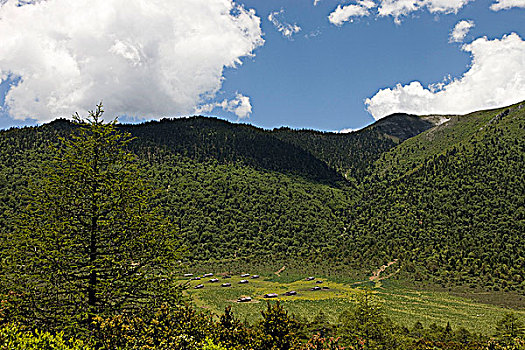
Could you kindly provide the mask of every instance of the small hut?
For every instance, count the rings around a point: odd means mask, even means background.
[[[265,294],[264,297],[265,298],[274,298],[278,297],[278,294],[276,293],[267,293],[269,294]]]

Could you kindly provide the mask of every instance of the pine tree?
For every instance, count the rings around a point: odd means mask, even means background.
[[[496,326],[496,337],[500,339],[508,342],[517,337],[523,337],[525,334],[525,328],[523,322],[516,314],[512,313],[506,313],[501,319],[497,321]]]
[[[297,339],[296,335],[299,325],[296,320],[288,315],[288,313],[279,302],[273,304],[267,301],[267,309],[262,311],[261,310],[262,319],[258,324],[258,329],[263,333],[263,340],[259,348],[265,350],[287,350],[292,349],[296,345]]]
[[[354,307],[351,311],[343,311],[339,317],[340,327],[339,331],[342,338],[343,342],[357,347],[361,346],[365,349],[396,349],[395,339],[392,336],[392,322],[385,315],[381,305],[369,290],[365,290],[364,293],[356,295],[356,303]]]
[[[36,326],[89,329],[93,316],[149,310],[163,303],[175,303],[180,297],[180,289],[172,277],[180,252],[173,227],[151,203],[157,194],[141,175],[136,157],[125,149],[132,140],[129,134],[119,132],[116,128],[116,119],[106,124],[102,119],[103,109],[101,104],[84,119],[75,114],[75,131],[67,138],[63,138],[53,150],[54,158],[42,166],[42,178],[33,181],[30,192],[29,206],[18,216],[15,236],[10,237],[11,244],[4,258],[4,287],[14,295],[19,318]]]

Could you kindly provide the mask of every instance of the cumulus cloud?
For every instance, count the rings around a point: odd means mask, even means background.
[[[459,10],[470,2],[475,0],[427,0],[423,2],[423,6],[426,6],[431,13],[453,13],[457,14]]]
[[[228,101],[224,100],[221,104],[221,108],[222,108],[235,114],[240,118],[248,118],[252,111],[251,101],[250,103],[250,98],[241,94],[237,94],[235,99]]]
[[[328,18],[331,23],[337,26],[341,26],[345,22],[353,22],[353,17],[364,17],[370,15],[370,9],[376,7],[375,1],[367,0],[359,0],[356,4],[352,4],[344,6],[338,5],[338,7],[330,14]]]
[[[200,106],[197,110],[198,113],[211,112],[215,108],[221,108],[224,110],[234,113],[240,119],[248,118],[252,112],[252,106],[250,100],[250,98],[239,93],[237,93],[235,98],[230,100],[225,99],[221,102],[210,103],[205,105]]]
[[[434,84],[425,88],[420,82],[414,81],[407,85],[398,84],[393,88],[382,89],[373,96],[365,101],[368,111],[377,120],[393,113],[400,112],[422,115],[427,114],[463,114],[478,110],[499,107],[519,102],[525,99],[525,42],[516,32],[491,41],[485,37],[479,38],[469,44],[463,45],[462,50],[471,53],[472,61],[470,68],[462,77],[439,84]]]
[[[370,9],[377,8],[377,17],[393,17],[397,24],[401,24],[401,18],[417,11],[425,9],[432,13],[456,13],[467,4],[473,0],[360,0],[355,4],[344,6],[339,5],[329,16],[330,22],[336,25],[341,25],[352,17],[361,16],[367,16],[371,15]]]
[[[400,18],[418,10],[426,8],[431,13],[456,13],[469,2],[474,0],[382,0],[381,5],[378,9],[378,16],[382,17],[385,16],[392,16],[398,24],[401,22]]]
[[[459,22],[458,22],[453,29],[450,35],[449,42],[463,42],[464,39],[470,30],[472,28],[475,26],[474,22],[470,20],[463,20]]]
[[[272,12],[268,15],[268,19],[281,34],[285,37],[290,40],[292,39],[293,35],[301,31],[301,27],[295,24],[286,23],[284,19],[284,8],[279,11]]]
[[[22,6],[15,0],[0,0],[0,73],[0,79],[5,81],[8,77],[21,78],[8,92],[5,102],[11,116],[18,119],[33,117],[44,123],[59,116],[70,116],[72,112],[92,109],[97,102],[103,99],[108,116],[123,115],[141,118],[152,118],[169,115],[191,114],[202,104],[208,103],[222,87],[224,67],[237,67],[242,64],[241,58],[253,55],[254,50],[264,43],[260,26],[260,19],[253,10],[246,9],[231,0],[66,0],[28,1]],[[243,99],[236,108],[241,115],[250,110]]]
[[[497,1],[490,6],[491,10],[495,11],[504,10],[516,7],[517,8],[525,8],[525,0],[495,0]]]
[[[383,0],[380,5],[378,9],[378,16],[381,17],[390,16],[394,17],[396,23],[400,23],[400,17],[405,16],[410,13],[418,10],[422,5],[422,0]]]

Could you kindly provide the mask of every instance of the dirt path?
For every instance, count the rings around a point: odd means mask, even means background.
[[[383,273],[387,268],[396,263],[397,263],[398,259],[394,259],[394,260],[382,266],[373,273],[372,276],[369,277],[369,281],[373,282],[377,282],[386,278],[390,277],[392,274],[389,275],[384,277],[381,277],[381,273]]]
[[[286,268],[286,266],[283,266],[283,267],[278,270],[279,271],[273,272],[278,276],[280,276],[280,272],[281,274]]]

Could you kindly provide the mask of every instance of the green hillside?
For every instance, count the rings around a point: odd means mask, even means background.
[[[290,142],[286,142],[272,136],[271,132],[245,124],[234,124],[220,119],[200,117],[192,117],[172,120],[164,119],[158,122],[154,121],[138,125],[122,125],[121,129],[129,132],[139,140],[132,145],[135,152],[145,159],[155,162],[159,152],[165,151],[186,157],[198,162],[216,161],[222,164],[229,163],[240,163],[260,170],[277,171],[282,173],[298,175],[313,181],[334,184],[344,179],[321,160],[312,155],[308,150],[298,147]]]
[[[491,290],[524,291],[525,252],[524,225],[525,178],[524,171],[525,108],[521,104],[507,108],[470,114],[466,116],[453,117],[447,122],[410,139],[386,153],[375,163],[374,174],[364,186],[358,205],[353,212],[344,251],[366,261],[380,256],[385,262],[400,258],[403,273],[418,281],[435,283],[444,287],[461,286],[476,290],[482,288]],[[374,249],[368,248],[373,243]]]
[[[270,131],[208,118],[198,117],[120,126],[137,137],[130,147],[139,157],[143,168],[160,192],[159,200],[165,214],[175,222],[186,247],[188,261],[230,261],[241,258],[260,263],[268,260],[313,266],[325,272],[330,267],[340,275],[364,277],[377,267],[397,259],[399,272],[391,277],[447,288],[461,286],[468,289],[523,293],[525,289],[524,214],[524,109],[517,105],[507,108],[451,117],[395,115],[385,118],[362,130],[348,134],[324,133],[306,130],[295,131],[283,128]],[[37,174],[41,161],[50,157],[47,146],[71,131],[72,123],[60,120],[41,127],[14,129],[0,132],[0,194],[2,215],[0,223],[2,237],[12,228],[11,219],[24,204],[23,195],[28,181]]]
[[[238,126],[213,119],[194,118],[186,120],[180,120],[127,127],[137,138],[131,147],[139,156],[143,168],[160,192],[159,199],[165,212],[177,225],[180,233],[189,249],[189,258],[198,260],[230,258],[237,256],[258,256],[273,253],[307,255],[312,251],[334,248],[336,239],[343,231],[345,216],[353,192],[337,173],[305,151],[275,138],[265,131],[247,126]],[[12,228],[11,219],[21,210],[28,181],[38,174],[39,165],[51,156],[47,145],[56,142],[58,137],[67,135],[73,128],[68,121],[60,120],[38,128],[12,129],[1,133],[0,188],[2,216],[0,224],[3,235]],[[233,138],[238,140],[227,143]],[[220,127],[212,128],[217,123]]]
[[[343,175],[346,179],[355,183],[362,181],[365,176],[370,174],[373,163],[380,155],[406,140],[434,126],[433,121],[405,114],[394,114],[379,121],[361,130],[347,134],[320,132],[309,130],[294,130],[287,128],[274,129],[273,134],[278,138],[293,144],[312,153],[316,157]]]

